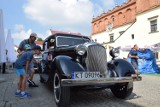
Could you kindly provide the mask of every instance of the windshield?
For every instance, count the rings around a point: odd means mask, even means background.
[[[68,46],[72,46],[85,43],[85,42],[89,42],[90,40],[86,38],[73,37],[69,37],[59,36],[57,38],[57,44],[56,42],[57,46],[57,47]]]

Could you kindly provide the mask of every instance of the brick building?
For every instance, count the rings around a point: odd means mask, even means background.
[[[134,44],[138,44],[141,47],[147,47],[151,48],[151,46],[160,42],[160,0],[128,0],[128,2],[124,3],[120,6],[117,6],[111,10],[110,10],[106,13],[102,13],[101,15],[97,17],[92,19],[92,39],[100,43],[102,43],[106,46],[107,50],[108,51],[110,47],[122,46],[122,53],[120,57],[125,57],[126,59],[128,52],[123,48],[128,48],[130,49]]]

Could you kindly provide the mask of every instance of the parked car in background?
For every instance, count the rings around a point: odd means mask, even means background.
[[[39,72],[38,69],[39,62],[42,60],[42,54],[38,55],[34,55],[34,60],[33,64],[34,62],[34,67],[35,73],[38,73]]]
[[[134,69],[130,63],[122,59],[118,59],[116,58],[119,53],[119,49],[117,48],[112,48],[110,52],[111,57],[112,55],[112,60],[108,62],[107,61],[106,51],[105,47],[98,43],[94,42],[93,42],[87,37],[83,36],[79,36],[70,34],[65,34],[57,33],[52,35],[51,35],[45,39],[43,45],[43,49],[42,60],[40,61],[39,68],[38,68],[41,73],[40,74],[40,81],[44,83],[47,83],[51,85],[53,89],[55,101],[58,107],[67,107],[68,104],[69,106],[70,97],[70,93],[71,93],[73,88],[75,87],[82,88],[90,87],[90,89],[94,89],[98,87],[103,88],[110,88],[112,92],[116,97],[121,98],[125,98],[129,96],[132,92],[133,88],[133,81],[140,81],[142,77],[138,76],[133,77],[130,75],[135,74],[135,70]]]

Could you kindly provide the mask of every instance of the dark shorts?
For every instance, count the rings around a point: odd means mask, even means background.
[[[131,63],[134,68],[134,69],[138,69],[138,62],[133,62],[135,61],[131,62]]]

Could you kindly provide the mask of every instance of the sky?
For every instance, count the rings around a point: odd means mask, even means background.
[[[3,13],[3,22],[5,34],[6,37],[9,28],[11,31],[11,35],[14,41],[14,44],[17,45],[23,40],[29,38],[30,33],[33,32],[37,33],[39,38],[40,37],[44,40],[48,35],[49,37],[49,31],[50,29],[69,32],[80,33],[87,36],[90,36],[92,27],[91,24],[93,16],[96,17],[105,12],[114,8],[116,4],[121,5],[124,1],[128,1],[126,0],[0,0],[0,9],[2,9]]]

